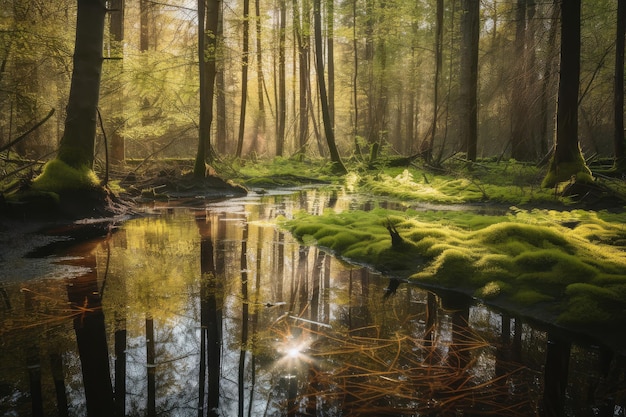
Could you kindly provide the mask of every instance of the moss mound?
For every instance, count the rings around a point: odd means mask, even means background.
[[[58,159],[54,159],[45,164],[41,174],[34,179],[31,188],[36,191],[59,192],[63,192],[68,190],[91,189],[99,188],[100,184],[99,179],[93,170],[87,166],[83,166],[77,169],[68,165],[64,162]]]
[[[499,217],[497,222],[484,220],[485,216],[446,212],[404,213],[378,209],[370,212],[352,211],[343,213],[327,212],[322,216],[302,214],[291,220],[284,221],[283,225],[304,242],[317,244],[355,262],[368,265],[387,274],[411,279],[422,284],[450,289],[473,295],[491,303],[517,310],[541,320],[569,326],[596,326],[626,324],[626,230],[623,226],[626,216],[578,210],[563,212],[543,210],[526,211],[514,209],[506,218]],[[394,248],[385,226],[390,221],[404,238],[402,248]]]

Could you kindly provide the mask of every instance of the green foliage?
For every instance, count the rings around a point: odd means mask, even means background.
[[[569,211],[539,210],[526,211],[514,209],[506,216],[496,216],[497,222],[479,214],[456,211],[399,212],[377,209],[370,212],[354,211],[339,213],[328,211],[321,216],[303,214],[282,224],[298,238],[331,249],[339,255],[357,263],[366,264],[394,276],[409,277],[416,282],[461,291],[495,303],[518,307],[538,318],[570,325],[595,325],[604,323],[608,316],[613,321],[626,324],[626,271],[624,215],[578,210]],[[403,249],[394,250],[385,226],[388,221],[395,225],[405,241]]]
[[[71,167],[58,159],[54,159],[46,163],[41,174],[34,179],[31,187],[33,190],[42,191],[61,192],[67,190],[92,189],[99,187],[100,183],[98,178],[94,171],[86,165],[78,169]]]

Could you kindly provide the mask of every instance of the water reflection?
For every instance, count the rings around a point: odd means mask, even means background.
[[[51,258],[65,274],[19,282],[13,277],[2,284],[0,311],[0,415],[114,416],[243,416],[316,415],[320,416],[395,415],[623,416],[624,374],[623,358],[601,348],[574,343],[562,334],[543,331],[519,320],[449,294],[442,297],[396,281],[389,281],[365,269],[344,264],[323,251],[299,244],[268,221],[279,215],[291,216],[300,206],[311,212],[350,209],[363,201],[337,193],[330,195],[314,191],[237,199],[195,208],[154,207],[156,215],[131,221],[107,236],[61,249]]]

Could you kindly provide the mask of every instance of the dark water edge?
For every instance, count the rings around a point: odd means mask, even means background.
[[[148,207],[150,215],[99,229],[92,226],[90,234],[74,240],[62,237],[62,232],[25,258],[3,262],[0,289],[0,415],[155,415],[192,416],[279,415],[361,416],[404,415],[505,415],[624,416],[624,357],[599,344],[492,309],[463,296],[430,291],[382,277],[365,268],[347,264],[318,249],[301,245],[272,224],[277,215],[290,216],[301,207],[311,213],[380,206],[381,202],[363,201],[362,197],[308,190],[209,202]]]

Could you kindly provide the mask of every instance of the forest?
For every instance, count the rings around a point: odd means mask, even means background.
[[[626,144],[624,129],[624,55],[626,36],[626,2],[619,0],[253,0],[0,0],[0,271],[0,345],[10,347],[0,366],[0,412],[52,407],[37,389],[37,351],[71,352],[81,361],[84,395],[63,391],[74,403],[53,405],[69,415],[156,415],[170,409],[212,415],[252,415],[262,407],[268,415],[312,415],[323,410],[331,415],[452,415],[466,409],[474,415],[617,415],[626,406],[625,337],[617,330],[626,325]],[[146,382],[147,395],[126,393],[145,385],[125,386],[128,375]],[[26,342],[39,329],[53,335],[39,345]],[[199,350],[176,359],[184,340]],[[185,391],[173,381],[196,378],[194,389]],[[52,377],[59,390],[59,372],[65,365],[52,361]],[[26,381],[15,366],[23,361],[29,370]],[[128,363],[147,362],[145,376]],[[297,349],[287,342],[307,336]],[[286,376],[277,376],[279,366],[290,366]],[[182,362],[178,371],[163,363]],[[133,337],[146,338],[140,347]]]
[[[202,151],[205,162],[303,157],[376,159],[380,155],[401,155],[422,160],[437,168],[450,158],[511,160],[534,164],[549,157],[562,130],[561,148],[581,148],[586,162],[614,160],[620,170],[623,157],[621,64],[623,29],[615,28],[623,13],[613,1],[591,1],[561,12],[560,2],[376,1],[296,2],[208,2],[109,1],[101,4],[102,51],[94,151],[95,167],[101,177],[105,166],[159,159],[187,160],[196,156],[199,140],[208,146]],[[57,150],[65,129],[72,72],[77,9],[75,1],[48,3],[13,0],[4,2],[2,16],[2,88],[0,130],[5,164],[23,157],[33,162],[34,171]],[[571,113],[558,120],[557,109],[569,106],[561,111]],[[90,41],[79,33],[76,40]]]

